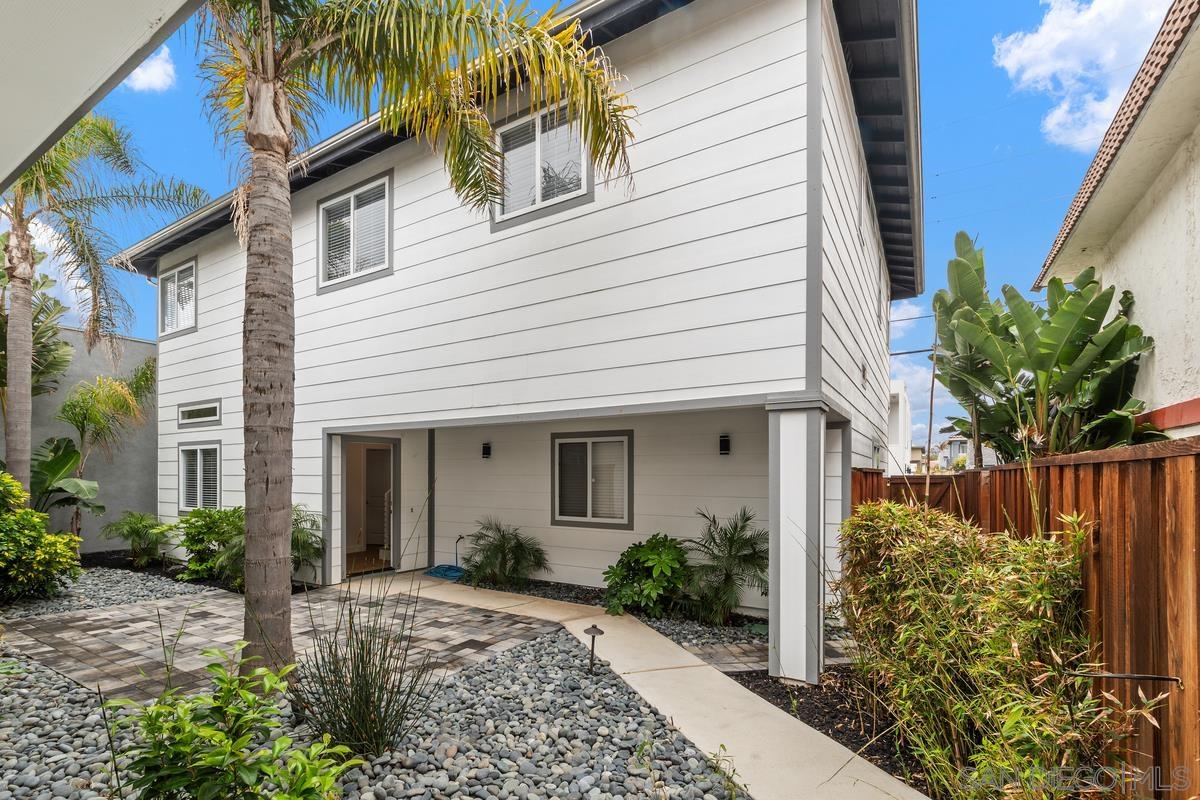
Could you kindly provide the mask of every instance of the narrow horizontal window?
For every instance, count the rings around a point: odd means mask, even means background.
[[[215,400],[179,405],[178,410],[178,423],[182,426],[219,423],[221,418],[221,406],[219,400]]]
[[[159,283],[160,334],[167,334],[190,328],[195,325],[196,301],[196,271],[195,262],[190,262],[160,276]]]
[[[581,524],[596,526],[626,527],[631,520],[630,499],[632,467],[631,433],[553,435],[553,523],[562,525]]]
[[[503,161],[503,193],[497,212],[497,219],[504,219],[584,194],[587,190],[584,151],[580,129],[568,115],[565,108],[559,107],[505,126],[498,131],[498,139]]]
[[[202,508],[220,508],[220,448],[218,444],[210,445],[193,445],[181,446],[179,452],[179,467],[180,509],[186,511]]]
[[[389,178],[383,178],[366,186],[322,203],[318,212],[321,239],[320,280],[322,286],[349,280],[357,276],[383,270],[389,266],[390,243],[389,206]]]

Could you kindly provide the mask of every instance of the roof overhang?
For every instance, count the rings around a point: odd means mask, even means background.
[[[924,291],[923,213],[923,190],[917,20],[916,0],[834,0],[834,7],[857,114],[894,300],[918,296]]]
[[[1200,7],[1196,0],[1176,0],[1106,133],[1076,195],[1033,287],[1043,289],[1052,276],[1068,279],[1101,257],[1111,238],[1153,184],[1182,143],[1195,131],[1200,121],[1200,39],[1194,30]]]
[[[84,115],[160,45],[198,7],[200,0],[124,0],[120,3],[71,0],[39,0],[35,2],[7,3],[0,24],[5,39],[0,51],[0,74],[6,75],[4,104],[15,112],[6,114],[0,128],[0,191],[8,186]]]
[[[375,117],[356,124],[311,148],[294,161],[291,170],[291,192],[296,192],[406,140],[408,136],[388,134],[381,130]],[[673,10],[690,4],[693,0],[583,0],[563,10],[563,19],[578,17],[583,28],[591,32],[591,41],[597,45],[603,45]],[[138,271],[149,276],[155,275],[159,258],[199,238],[222,228],[232,222],[231,207],[232,193],[228,193],[127,249],[124,254]]]

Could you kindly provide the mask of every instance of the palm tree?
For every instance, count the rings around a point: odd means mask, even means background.
[[[0,196],[0,217],[9,227],[4,256],[9,304],[6,337],[6,460],[8,471],[28,489],[30,476],[33,348],[32,300],[37,262],[33,240],[38,226],[50,232],[53,243],[52,252],[70,284],[86,296],[85,338],[88,348],[117,332],[129,316],[129,308],[110,279],[119,247],[104,226],[113,212],[130,212],[149,208],[171,213],[187,212],[204,204],[208,199],[201,191],[177,181],[140,177],[145,171],[130,143],[130,134],[110,118],[88,114],[73,127]]]
[[[74,356],[74,348],[61,338],[61,323],[68,310],[61,301],[49,292],[56,283],[47,276],[39,274],[35,277],[32,287],[32,348],[31,393],[34,397],[55,392],[58,388],[58,377],[66,371]],[[8,321],[7,274],[0,270],[0,343],[6,341]],[[0,415],[7,415],[6,389],[7,371],[7,353],[0,349]],[[8,234],[0,234],[0,250],[4,247]],[[46,257],[35,249],[35,264]],[[0,269],[4,263],[3,253],[0,252]]]
[[[550,13],[538,17],[523,3],[507,4],[499,0],[209,0],[202,8],[199,29],[211,109],[219,134],[245,142],[243,186],[235,193],[234,219],[246,249],[243,363],[245,495],[247,528],[245,638],[250,643],[246,654],[276,666],[291,661],[289,536],[292,500],[292,430],[294,410],[293,260],[289,173],[294,152],[308,140],[319,104],[326,102],[369,113],[376,108],[382,129],[415,137],[442,149],[450,183],[467,206],[484,210],[502,195],[502,160],[491,123],[507,90],[521,84],[532,110],[562,103],[578,124],[596,167],[606,175],[627,174],[632,108],[617,87],[620,79],[600,49],[588,46],[577,22],[557,23]]]

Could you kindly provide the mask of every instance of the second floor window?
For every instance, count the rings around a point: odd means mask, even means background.
[[[184,265],[162,275],[159,282],[160,302],[160,334],[167,334],[193,327],[195,323],[195,305],[196,293],[195,262]]]
[[[348,193],[322,203],[319,210],[320,226],[320,275],[322,284],[336,283],[359,275],[384,269],[388,266],[390,234],[388,220],[388,179],[384,178]]]
[[[498,133],[503,160],[504,193],[497,218],[501,219],[580,195],[587,191],[583,147],[579,129],[569,118],[565,108],[557,108],[516,122],[501,128]]]

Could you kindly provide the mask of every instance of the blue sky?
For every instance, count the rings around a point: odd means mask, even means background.
[[[946,264],[956,230],[967,230],[986,247],[990,283],[996,291],[1004,282],[1028,290],[1107,123],[1164,15],[1169,0],[1013,0],[963,3],[959,0],[920,0],[921,69],[924,136],[926,295],[894,305],[894,319],[929,313],[929,295],[944,285]],[[203,109],[203,87],[196,70],[195,38],[187,25],[101,104],[101,110],[130,127],[143,157],[153,169],[199,185],[215,197],[231,188],[233,159],[214,138]],[[915,440],[924,442],[930,376],[925,356],[893,358],[893,373],[907,382],[913,408]],[[136,313],[132,334],[154,338],[155,291],[143,278],[126,275],[121,281]],[[929,319],[895,323],[891,347],[895,351],[929,347],[931,335]],[[161,220],[140,219],[122,224],[118,237],[129,244],[160,226]],[[321,138],[356,121],[344,112],[330,111],[321,125]],[[941,391],[935,404],[935,431],[954,405]]]

